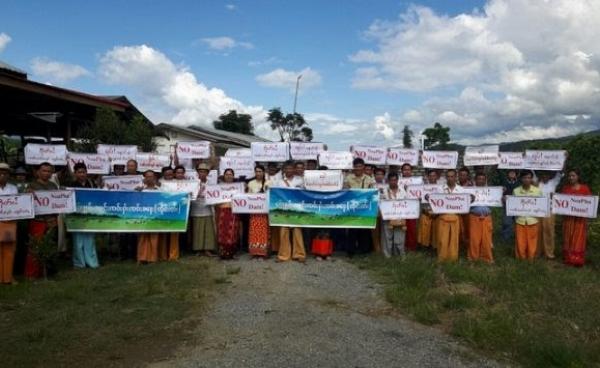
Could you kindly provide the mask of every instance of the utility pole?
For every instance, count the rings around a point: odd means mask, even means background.
[[[293,108],[293,112],[294,114],[296,113],[297,101],[299,86],[300,80],[302,76],[301,74],[299,75],[298,75],[296,83],[295,95]]]

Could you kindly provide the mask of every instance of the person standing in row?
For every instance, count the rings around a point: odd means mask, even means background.
[[[15,257],[17,238],[17,221],[0,221],[0,284],[11,284],[14,282],[13,275],[13,268]],[[10,176],[10,166],[5,163],[0,163],[0,195],[18,195],[18,190],[16,186],[7,182]]]
[[[250,255],[254,258],[263,259],[269,257],[269,223],[268,214],[251,214],[249,220],[248,249]],[[248,183],[247,189],[248,193],[255,194],[259,193],[264,194],[270,185],[266,179],[266,174],[264,166],[260,165],[256,165],[255,170],[255,178]]]
[[[490,208],[486,206],[471,206],[469,215],[469,236],[468,259],[472,261],[481,260],[488,263],[493,263],[492,242],[493,227],[492,218],[492,213]],[[487,182],[487,178],[484,172],[478,172],[475,177],[475,185],[478,187],[485,187]]]
[[[517,176],[517,171],[513,169],[507,170],[506,177],[501,179],[501,185],[503,188],[503,201],[505,204],[506,196],[513,195],[513,190],[519,186],[519,182]],[[515,230],[515,218],[511,216],[506,216],[506,205],[504,205],[502,217],[502,225],[501,234],[504,241],[508,241],[514,236]]]
[[[456,214],[449,214],[440,214],[437,218],[438,223],[437,226],[437,255],[438,262],[453,261],[458,260],[459,245],[460,239],[460,217]],[[442,192],[449,194],[463,193],[463,188],[456,183],[457,173],[453,168],[446,171],[446,184],[443,185]]]
[[[237,251],[239,240],[240,225],[238,216],[232,212],[232,207],[231,202],[227,202],[216,205],[217,238],[219,249],[219,254],[222,259],[233,259]],[[231,184],[235,182],[235,174],[232,168],[227,168],[223,173],[223,178],[222,183],[227,184]]]
[[[544,254],[545,258],[550,260],[555,259],[555,214],[550,213],[548,217],[539,218],[539,230],[538,239],[537,256]],[[552,178],[550,172],[546,171],[539,172],[539,178],[538,187],[546,198],[550,201],[552,200],[552,196],[556,191],[556,189],[562,178],[562,172],[557,172]]]
[[[348,229],[348,238],[346,242],[347,249],[346,250],[350,258],[356,254],[366,254],[372,250],[372,244],[371,229]],[[370,189],[375,188],[375,182],[373,178],[365,174],[365,167],[364,160],[360,158],[355,158],[353,161],[353,172],[346,176],[344,183],[344,189]]]
[[[406,230],[405,249],[408,251],[415,251],[417,248],[417,219],[406,219]],[[406,163],[401,166],[401,172],[402,178],[412,178],[412,165]]]
[[[469,247],[469,223],[470,219],[469,214],[461,214],[460,217],[460,243],[462,247],[467,248]],[[469,187],[474,185],[471,179],[471,175],[470,171],[467,167],[463,166],[458,171],[458,185],[462,187]]]
[[[217,244],[215,234],[215,225],[213,215],[212,206],[206,205],[205,200],[205,192],[208,181],[208,176],[210,169],[207,164],[202,163],[197,166],[197,170],[199,183],[199,192],[196,199],[191,201],[191,205],[190,216],[192,220],[192,231],[193,237],[192,248],[198,255],[203,254],[210,257],[215,256],[217,251]]]
[[[179,248],[180,232],[173,232],[171,233],[160,233],[159,238],[158,258],[162,261],[164,260],[175,261],[179,259],[180,247]],[[185,168],[182,166],[178,166],[173,169],[169,167],[163,168],[163,174],[162,181],[181,180],[185,180]]]
[[[516,218],[515,235],[515,253],[517,259],[526,259],[533,261],[537,253],[538,233],[539,221],[536,217],[526,216],[520,216]],[[527,170],[521,172],[521,186],[514,189],[513,194],[515,196],[541,197],[542,193],[541,190],[532,184],[533,178],[533,173]]]
[[[279,227],[279,247],[277,259],[279,262],[283,262],[291,260],[295,260],[301,262],[305,262],[306,256],[306,252],[301,228],[297,227],[292,228],[286,227]],[[295,175],[294,163],[291,161],[287,161],[283,167],[283,176],[281,180],[273,185],[275,187],[297,189],[304,189],[304,181],[302,178]]]
[[[381,242],[383,255],[388,258],[397,255],[404,257],[405,255],[405,242],[406,220],[391,220],[383,221],[382,219],[381,230]],[[399,178],[397,173],[389,173],[387,179],[388,187],[384,189],[382,197],[383,200],[394,200],[406,198],[406,191],[398,185]]]
[[[432,213],[430,203],[426,202],[421,204],[421,215],[418,224],[418,236],[417,240],[419,245],[427,248],[431,247],[435,248],[435,241],[436,236],[434,235],[437,228],[435,224],[436,215]],[[436,185],[438,180],[437,171],[433,170],[429,170],[427,173],[427,184]]]
[[[137,252],[137,262],[140,264],[154,263],[158,261],[159,233],[138,233]],[[147,191],[156,191],[160,189],[157,186],[155,173],[151,170],[146,170],[143,174],[143,185],[139,190],[144,192]]]
[[[97,255],[95,234],[87,232],[72,232],[73,248],[72,259],[74,268],[81,269],[86,267],[93,268],[98,268],[99,264]],[[97,186],[88,178],[86,165],[82,161],[73,166],[74,178],[75,179],[70,185],[71,187],[76,188],[92,189]]]
[[[580,267],[585,264],[585,258],[588,224],[588,219],[582,217],[564,216],[562,221],[563,239],[563,260],[565,264],[573,266]],[[568,184],[564,186],[561,193],[572,195],[592,195],[590,188],[581,182],[580,172],[575,169],[568,170]]]

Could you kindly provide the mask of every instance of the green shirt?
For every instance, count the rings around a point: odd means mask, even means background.
[[[513,195],[516,196],[542,197],[543,195],[541,190],[537,187],[533,185],[530,185],[529,189],[525,190],[522,185],[518,187],[513,190]],[[535,217],[525,216],[521,216],[516,218],[516,223],[520,225],[534,225],[538,223],[538,219]]]

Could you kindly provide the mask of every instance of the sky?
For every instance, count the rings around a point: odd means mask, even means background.
[[[269,109],[276,107],[292,113],[297,75],[301,75],[297,109],[312,127],[315,141],[327,142],[330,150],[345,150],[350,144],[400,145],[405,124],[417,135],[435,122],[451,127],[451,140],[466,145],[563,136],[600,128],[600,0],[383,1],[351,0],[305,1],[96,1],[36,1],[0,0],[0,59],[27,72],[32,80],[100,95],[125,95],[155,123],[213,126],[211,122],[230,109],[252,114],[257,136],[278,139],[265,120]]]

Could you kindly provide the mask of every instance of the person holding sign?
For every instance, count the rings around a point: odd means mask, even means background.
[[[546,258],[550,260],[555,259],[555,215],[551,213],[548,217],[542,218],[540,220],[538,240],[538,247],[537,251],[539,257],[543,251]],[[546,171],[541,171],[538,175],[539,178],[538,187],[547,198],[552,199],[552,194],[555,193],[556,189],[562,178],[562,172],[558,172],[551,178],[550,172]]]
[[[587,236],[588,221],[585,217],[563,216],[563,260],[565,264],[578,267],[584,266],[585,261],[585,256]],[[589,187],[581,182],[580,173],[577,169],[568,170],[568,184],[563,187],[561,193],[573,195],[592,195],[591,191]]]
[[[240,224],[238,216],[232,212],[231,203],[227,202],[216,205],[217,238],[217,240],[219,247],[219,254],[222,259],[233,259],[237,251],[237,246],[239,242]],[[233,183],[235,176],[234,169],[228,168],[223,171],[223,183]]]
[[[199,256],[202,252],[207,256],[211,257],[215,255],[217,249],[216,245],[215,228],[213,216],[212,207],[205,204],[205,189],[208,182],[208,176],[210,169],[207,164],[202,163],[197,166],[197,171],[200,184],[197,199],[191,201],[190,217],[192,218],[192,233],[193,235],[192,248]]]
[[[370,229],[348,229],[348,240],[346,244],[347,248],[346,251],[351,258],[354,254],[364,254],[370,252],[372,248],[372,238]],[[362,189],[375,188],[375,180],[366,174],[364,160],[360,158],[355,158],[353,161],[353,172],[346,177],[344,183],[344,189]]]
[[[537,253],[538,233],[539,222],[536,217],[524,216],[520,216],[515,219],[516,224],[515,229],[515,244],[516,242],[515,253],[517,259],[527,259],[533,261]],[[525,196],[542,197],[542,191],[537,187],[532,184],[533,178],[533,174],[530,170],[521,171],[521,185],[513,190],[513,196]]]
[[[73,250],[72,259],[74,268],[81,269],[86,267],[93,268],[98,268],[99,264],[97,255],[95,234],[86,232],[72,232],[73,246]],[[69,185],[74,188],[94,188],[96,187],[92,181],[88,178],[86,165],[82,162],[78,162],[73,167],[74,176],[75,180]]]
[[[406,219],[406,230],[405,249],[408,251],[415,251],[417,248],[417,219]],[[404,163],[401,167],[402,178],[408,178],[412,177],[412,167],[409,163]],[[390,173],[394,172],[390,167]]]
[[[382,251],[385,257],[389,258],[394,255],[405,256],[405,242],[406,220],[402,219],[400,220],[392,220],[382,221],[381,234]],[[406,196],[406,191],[402,188],[398,186],[398,173],[390,173],[387,178],[388,186],[383,192],[382,199],[389,200],[404,199]]]
[[[435,223],[436,215],[432,214],[431,207],[428,203],[423,203],[421,210],[421,215],[419,219],[418,228],[417,242],[423,247],[429,248],[431,246],[436,247],[434,234],[435,234],[437,228]],[[430,169],[427,173],[427,184],[437,184],[438,178],[438,174],[436,170]]]
[[[17,240],[17,221],[0,221],[0,284],[11,284],[14,282],[13,275],[13,270]],[[17,186],[7,183],[10,175],[10,168],[8,164],[4,163],[0,163],[0,195],[14,195],[18,194]]]
[[[138,235],[137,250],[137,262],[140,264],[156,263],[158,259],[159,233],[142,233]],[[146,170],[143,174],[143,186],[138,190],[145,191],[154,191],[159,190],[156,181],[155,173],[151,170]]]
[[[269,225],[268,214],[251,214],[249,220],[248,245],[249,254],[256,259],[263,259],[269,257]],[[265,167],[259,164],[255,168],[255,178],[248,183],[247,188],[247,193],[265,193],[269,186],[269,184],[266,178]]]
[[[439,262],[452,261],[458,260],[458,256],[460,236],[460,215],[447,213],[445,214],[440,214],[437,218],[437,258]],[[455,169],[449,169],[446,173],[446,184],[443,185],[443,193],[453,194],[454,193],[463,193],[462,187],[457,184],[457,173]]]
[[[472,206],[468,215],[469,231],[469,236],[468,259],[472,261],[481,260],[488,263],[493,263],[492,244],[493,225],[492,222],[492,213],[490,208],[486,206]],[[478,187],[485,187],[487,182],[486,176],[484,172],[478,172],[475,177],[475,185]]]
[[[179,240],[180,234],[176,232],[171,233],[159,233],[158,257],[160,261],[169,260],[173,261],[179,259]],[[174,170],[170,166],[166,166],[161,169],[162,177],[159,182],[159,186],[162,181],[185,180],[185,168],[182,166],[177,166]],[[183,173],[181,173],[181,169],[183,169]]]
[[[470,214],[460,215],[460,238],[461,246],[469,248],[469,215]],[[458,171],[458,184],[462,187],[469,187],[474,185],[471,179],[471,175],[470,171],[467,167],[463,166]]]

